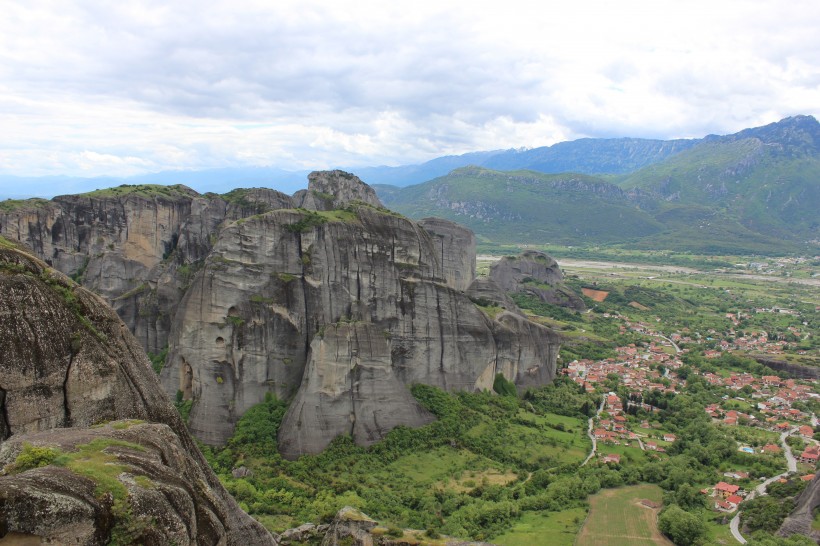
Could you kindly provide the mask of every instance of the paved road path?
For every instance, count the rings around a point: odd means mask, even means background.
[[[602,400],[600,405],[596,412],[595,418],[589,418],[588,423],[588,436],[592,442],[592,448],[589,454],[586,459],[582,462],[580,466],[585,466],[594,456],[597,450],[597,440],[593,433],[594,421],[600,414],[603,410],[606,400],[605,396]]]
[[[784,450],[787,462],[788,471],[768,479],[756,487],[745,499],[750,500],[754,498],[758,495],[762,496],[766,494],[766,490],[768,486],[775,481],[787,476],[790,473],[797,472],[797,461],[792,452],[790,447],[786,441],[786,439],[789,435],[799,430],[795,428],[783,432],[780,437],[780,442]],[[739,528],[740,512],[738,512],[730,523],[730,529],[735,539],[742,544],[748,543],[740,533]]]

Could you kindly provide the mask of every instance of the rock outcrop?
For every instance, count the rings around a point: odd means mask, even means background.
[[[814,515],[816,510],[820,507],[820,474],[817,474],[811,482],[806,488],[796,499],[795,508],[782,524],[778,532],[780,536],[788,537],[794,534],[801,534],[812,538],[820,544],[820,533],[813,528]]]
[[[374,190],[354,175],[340,170],[324,171],[310,173],[308,178],[309,182],[308,189],[297,192],[293,198],[296,206],[309,210],[322,211],[330,211],[344,208],[350,204],[356,202],[379,208],[383,207]]]
[[[162,380],[169,394],[178,391],[194,402],[189,427],[205,443],[222,444],[232,433],[233,424],[246,409],[262,400],[268,391],[287,398],[297,395],[281,426],[280,442],[288,456],[317,451],[337,435],[352,432],[361,443],[373,442],[397,424],[416,425],[429,419],[405,392],[401,397],[398,392],[416,381],[452,390],[490,388],[498,366],[502,365],[511,379],[522,373],[548,382],[554,372],[558,337],[546,328],[498,324],[480,311],[463,293],[447,284],[434,239],[416,223],[383,210],[360,204],[333,211],[279,210],[239,221],[225,228],[181,303]],[[388,407],[366,418],[363,414],[389,398],[402,412],[394,412]],[[520,333],[522,347],[543,347],[529,352],[510,340]],[[540,350],[543,360],[530,359]]]
[[[212,247],[218,232],[225,223],[270,210],[293,207],[290,196],[268,189],[235,190],[223,196],[212,194],[200,195],[186,186],[124,186],[78,195],[59,196],[50,201],[38,199],[19,202],[0,210],[0,235],[25,244],[42,260],[104,298],[116,311],[148,353],[160,353],[167,344],[174,312],[191,278]]]
[[[242,512],[209,468],[173,406],[169,403],[141,347],[115,313],[98,297],[74,284],[70,279],[0,238],[0,393],[0,419],[3,423],[0,465],[8,475],[0,476],[0,534],[34,536],[56,543],[106,544],[115,533],[128,533],[133,542],[152,544],[275,544],[272,538],[261,526]],[[33,447],[57,449],[64,456],[53,461],[34,458],[37,464],[26,466],[25,451]],[[159,528],[138,524],[154,520]],[[99,427],[101,423],[130,419]],[[55,463],[38,469],[41,463]]]
[[[491,389],[495,373],[502,373],[523,388],[551,381],[560,339],[552,331],[527,321],[509,304],[510,314],[486,313],[464,294],[475,278],[475,238],[471,231],[445,220],[427,219],[418,224],[383,208],[372,189],[350,173],[331,171],[310,174],[308,188],[291,197],[269,190],[237,190],[225,195],[199,195],[186,187],[132,186],[4,207],[0,215],[0,230],[32,246],[40,256],[100,293],[115,309],[150,354],[168,350],[161,381],[168,394],[192,401],[189,428],[204,443],[221,446],[230,436],[239,417],[268,393],[294,400],[281,428],[280,445],[289,457],[319,450],[337,435],[352,433],[360,444],[372,443],[398,424],[414,426],[431,420],[406,391],[409,384],[424,383],[450,390]]]
[[[283,546],[307,544],[320,544],[324,546],[407,546],[421,544],[437,544],[443,546],[494,546],[489,543],[464,541],[444,536],[431,540],[426,537],[424,531],[416,530],[403,530],[395,535],[387,533],[388,529],[380,526],[377,522],[357,509],[348,506],[341,509],[330,524],[321,525],[307,524],[284,532],[277,538]]]
[[[458,290],[467,290],[475,278],[476,264],[476,238],[472,231],[451,221],[437,218],[424,218],[417,223],[431,235],[438,255],[438,261],[442,268],[442,275],[448,284]]]
[[[397,377],[391,364],[390,341],[386,332],[369,322],[344,322],[326,326],[313,340],[302,384],[292,404],[297,409],[288,413],[280,432],[280,450],[283,456],[293,458],[301,454],[321,452],[341,431],[348,432],[358,445],[369,445],[383,438],[385,434],[398,425],[417,427],[433,421],[434,417],[418,405],[406,387]]]
[[[582,299],[564,284],[563,275],[556,261],[551,257],[543,252],[528,250],[517,256],[506,256],[491,266],[489,277],[504,291],[509,293],[522,292],[533,295],[544,302],[583,311],[585,307]]]

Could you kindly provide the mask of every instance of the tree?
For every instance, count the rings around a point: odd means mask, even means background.
[[[677,546],[685,546],[694,545],[697,541],[705,532],[705,526],[701,518],[697,515],[688,513],[676,505],[671,505],[662,512],[658,520],[658,526],[661,532],[668,536]]]

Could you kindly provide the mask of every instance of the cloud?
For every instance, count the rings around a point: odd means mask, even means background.
[[[446,2],[330,2],[312,1],[110,2],[11,0],[0,19],[0,126],[0,173],[125,175],[154,170],[266,164],[293,169],[420,162],[441,155],[478,150],[542,145],[585,136],[630,136],[668,138],[730,132],[797,113],[820,114],[820,45],[814,36],[820,23],[820,6],[810,1],[739,0],[720,2],[623,1],[549,2]]]

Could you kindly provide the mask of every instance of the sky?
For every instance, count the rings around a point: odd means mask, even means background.
[[[419,163],[440,156],[484,150],[543,146],[584,137],[679,138],[731,133],[798,114],[820,115],[820,3],[815,0],[557,1],[314,1],[309,0],[151,1],[3,0],[0,26],[0,175],[128,176],[168,170],[193,170],[246,166],[268,166],[296,170]]]

